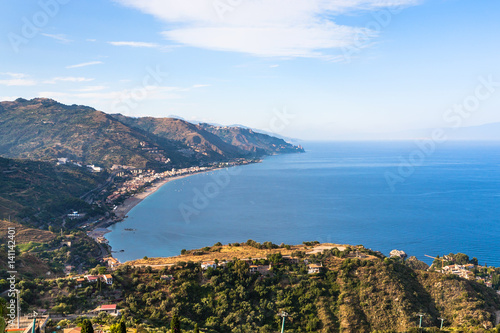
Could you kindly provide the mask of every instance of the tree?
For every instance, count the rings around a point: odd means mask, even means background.
[[[91,321],[87,319],[85,319],[82,323],[82,328],[81,333],[94,333],[93,327]]]
[[[126,326],[124,321],[121,321],[119,325],[119,333],[126,333]]]
[[[194,327],[194,333],[199,333],[199,330],[197,322]]]
[[[492,274],[492,280],[491,278],[492,287],[497,290],[498,290],[498,289],[500,285],[500,275],[496,274]]]
[[[111,325],[109,328],[109,332],[112,333],[120,333],[120,324],[122,323],[118,323]]]
[[[0,297],[0,333],[4,333],[5,329],[7,325],[6,318],[7,320],[7,315],[8,313],[5,299]]]
[[[59,303],[59,304],[53,307],[52,309],[54,312],[62,314],[66,312],[69,312],[70,308],[66,303]],[[91,331],[90,333],[92,333]]]
[[[454,257],[455,262],[460,265],[464,265],[468,263],[469,263],[469,257],[465,254],[461,253],[457,253]]]
[[[172,318],[171,323],[171,333],[180,333],[181,331],[180,321],[178,317],[174,315]]]
[[[267,256],[268,260],[272,262],[273,264],[277,264],[282,261],[282,257],[283,259],[281,252],[277,252],[279,253],[268,254]]]
[[[248,271],[248,268],[245,261],[239,260],[237,260],[233,262],[233,267],[234,271],[239,278],[239,279],[243,279],[246,275]]]

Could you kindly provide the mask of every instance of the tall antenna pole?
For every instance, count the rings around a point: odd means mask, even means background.
[[[445,319],[440,317],[440,318],[437,319],[440,320],[441,320],[440,330],[442,330],[443,326],[443,323]]]
[[[285,319],[288,315],[289,314],[283,311],[280,315],[283,318],[282,325],[281,333],[285,332],[284,331],[285,323]]]
[[[422,326],[422,317],[426,314],[420,313],[417,315],[420,316],[419,327],[420,329]]]

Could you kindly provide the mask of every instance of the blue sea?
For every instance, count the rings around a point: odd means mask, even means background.
[[[267,157],[260,163],[208,172],[169,182],[130,211],[126,220],[111,227],[112,232],[106,235],[114,252],[114,256],[122,262],[139,258],[178,255],[182,249],[193,249],[212,245],[217,242],[227,243],[242,242],[251,239],[261,242],[270,241],[275,243],[296,244],[312,240],[345,244],[362,245],[387,254],[393,249],[398,249],[429,263],[433,260],[423,255],[433,256],[461,252],[478,258],[480,263],[500,267],[500,142],[454,142],[421,144],[409,142],[312,142],[303,144],[307,152]]]

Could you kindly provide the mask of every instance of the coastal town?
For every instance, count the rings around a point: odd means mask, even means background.
[[[127,213],[140,202],[148,196],[153,193],[166,183],[170,181],[191,175],[221,169],[261,162],[261,159],[249,159],[240,158],[227,162],[213,162],[206,166],[196,166],[176,169],[176,168],[160,172],[153,169],[139,168],[121,165],[115,165],[109,170],[110,174],[105,184],[96,191],[91,191],[82,197],[90,204],[96,205],[100,207],[106,207],[107,213],[103,216],[89,220],[85,211],[72,210],[66,214],[65,218],[71,220],[76,221],[76,226],[85,229],[93,229],[108,226],[125,218]],[[56,164],[70,164],[77,167],[83,168],[84,166],[77,161],[70,160],[69,158],[58,158]],[[93,165],[88,165],[87,168],[93,172],[104,172],[104,169]],[[102,243],[102,233],[95,237],[95,233],[89,232],[90,236]]]

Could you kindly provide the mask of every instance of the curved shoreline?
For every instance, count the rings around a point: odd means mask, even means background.
[[[188,177],[192,175],[198,174],[210,171],[216,170],[215,168],[210,170],[194,173],[172,177],[169,177],[162,180],[153,184],[147,188],[142,192],[136,194],[128,198],[120,205],[116,208],[114,212],[118,219],[122,219],[126,218],[127,214],[137,205],[149,196],[157,191],[164,185],[171,181]]]
[[[89,232],[88,235],[94,238],[99,237],[106,238],[105,235],[113,231],[114,230],[108,229],[108,227],[124,220],[129,212],[136,206],[149,196],[157,191],[168,182],[188,177],[193,175],[206,173],[231,167],[240,166],[242,165],[234,165],[230,166],[218,167],[206,170],[165,178],[152,184],[148,187],[144,189],[144,191],[136,194],[128,198],[114,210],[116,216],[115,220],[108,220],[105,229],[99,227]],[[109,244],[109,240],[107,239],[107,244],[110,250],[110,254],[109,257],[113,257],[113,253],[112,248]]]

